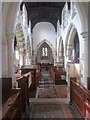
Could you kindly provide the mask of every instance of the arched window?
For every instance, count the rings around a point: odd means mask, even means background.
[[[47,47],[43,47],[42,50],[42,55],[43,57],[47,57],[48,56],[48,52]]]

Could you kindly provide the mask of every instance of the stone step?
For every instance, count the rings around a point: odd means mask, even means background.
[[[41,98],[36,99],[34,98],[30,98],[29,101],[31,104],[69,104],[69,99],[67,98],[43,98],[39,99]]]

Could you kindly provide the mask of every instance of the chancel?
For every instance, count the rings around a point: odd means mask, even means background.
[[[0,85],[0,94],[1,98],[0,105],[0,120],[14,120],[45,119],[43,118],[52,119],[73,119],[90,120],[90,62],[90,40],[89,29],[90,27],[88,22],[90,18],[89,14],[90,4],[89,2],[75,2],[74,0],[68,1],[63,1],[63,2],[59,0],[50,2],[51,1],[45,1],[43,2],[40,0],[29,2],[24,0],[16,2],[6,2],[2,0],[0,3],[0,17],[1,15],[0,24]]]

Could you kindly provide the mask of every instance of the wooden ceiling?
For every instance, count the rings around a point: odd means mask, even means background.
[[[34,27],[36,23],[41,22],[49,22],[53,24],[56,30],[58,29],[56,29],[57,27],[57,22],[59,19],[61,24],[61,12],[64,6],[65,2],[23,2],[20,7],[21,7],[21,11],[22,9],[22,5],[25,4],[27,11],[28,17],[28,21],[31,20],[31,26],[32,28],[31,28],[33,31],[33,26]]]

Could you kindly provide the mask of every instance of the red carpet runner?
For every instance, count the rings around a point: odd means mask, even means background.
[[[85,119],[81,117],[81,116],[73,105],[65,104],[31,104],[27,110],[27,111],[23,119],[24,120],[40,120],[40,119],[42,120],[46,119],[47,120],[83,120]]]
[[[41,71],[41,78],[39,82],[38,93],[38,98],[66,98],[67,96],[67,86],[59,86],[55,85],[53,80],[52,79],[50,74],[48,70],[47,72],[47,70],[43,68]]]

